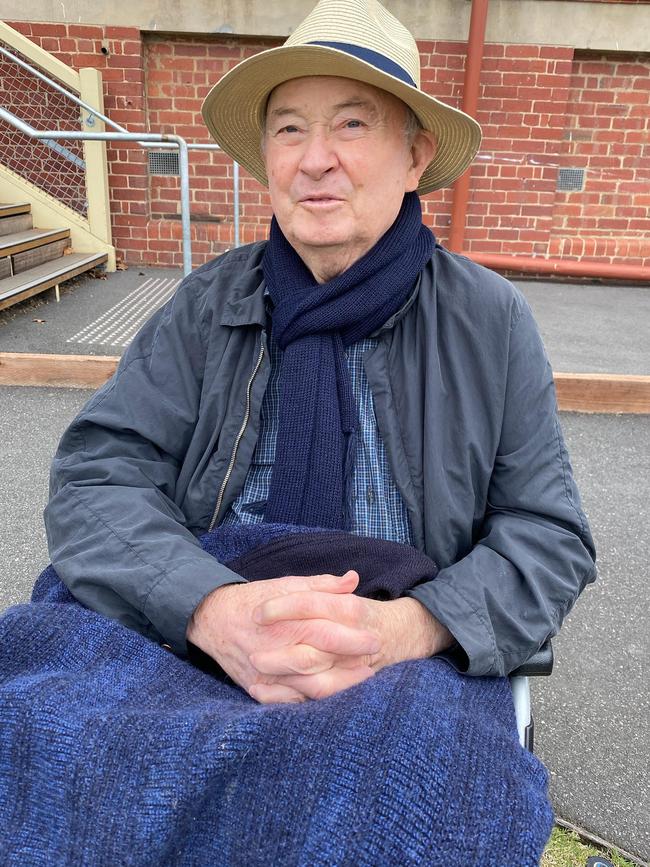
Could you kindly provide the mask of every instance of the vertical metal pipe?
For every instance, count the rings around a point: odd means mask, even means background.
[[[239,170],[239,164],[234,160],[233,167],[234,217],[234,244],[235,248],[240,247],[240,193]]]
[[[192,270],[192,262],[190,220],[190,200],[188,146],[184,139],[179,136],[168,135],[169,139],[177,142],[179,147],[179,164],[181,191],[180,189],[182,233],[183,261],[183,272],[186,277]]]
[[[489,0],[472,0],[472,4],[466,61],[462,110],[472,117],[476,116],[478,101],[481,69],[484,49],[485,33]],[[451,251],[461,252],[464,245],[471,167],[457,180],[454,186],[450,232],[448,246]]]

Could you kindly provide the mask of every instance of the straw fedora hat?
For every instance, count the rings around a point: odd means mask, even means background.
[[[479,124],[467,115],[441,102],[420,90],[420,62],[418,49],[412,34],[376,0],[321,0],[282,46],[262,52],[243,61],[225,75],[209,92],[202,106],[203,118],[213,137],[225,151],[264,185],[268,186],[261,146],[266,105],[271,91],[283,82],[300,77],[323,75],[344,77],[369,84],[395,95],[411,108],[424,128],[434,133],[437,141],[437,152],[422,176],[418,189],[421,195],[449,185],[469,167],[479,147],[481,136]]]

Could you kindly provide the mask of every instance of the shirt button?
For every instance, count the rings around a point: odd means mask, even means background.
[[[366,495],[368,503],[373,503],[375,498],[375,496],[373,488],[369,486],[367,489]]]

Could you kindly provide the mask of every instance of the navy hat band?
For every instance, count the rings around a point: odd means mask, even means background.
[[[322,41],[314,41],[306,44],[309,44],[332,48],[346,53],[373,66],[379,70],[392,76],[417,89],[417,84],[405,70],[398,64],[378,52],[352,44],[338,42]]]

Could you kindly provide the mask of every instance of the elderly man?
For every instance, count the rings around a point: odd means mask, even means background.
[[[65,434],[53,466],[52,493],[46,520],[53,564],[78,600],[187,656],[196,647],[260,702],[298,701],[331,695],[398,661],[440,655],[467,674],[507,674],[554,634],[584,585],[594,579],[593,548],[558,425],[551,371],[528,307],[519,292],[503,279],[440,247],[422,222],[418,195],[448,184],[468,166],[481,140],[476,122],[420,91],[417,48],[409,33],[374,0],[339,3],[323,0],[283,46],[249,58],[220,80],[205,100],[203,117],[219,144],[268,186],[274,215],[269,242],[233,251],[193,273],[131,344],[114,379],[95,396]],[[386,602],[354,594],[359,578],[353,561],[343,575],[288,573],[252,582],[203,552],[196,538],[214,527],[262,522],[343,530],[414,546],[437,563],[440,573]]]
[[[221,146],[269,188],[274,215],[269,241],[230,252],[194,272],[133,340],[114,378],[93,397],[64,436],[54,462],[46,521],[53,565],[37,580],[32,603],[0,618],[0,705],[0,848],[14,863],[83,864],[359,865],[536,866],[552,824],[543,766],[518,746],[510,688],[504,675],[540,648],[594,574],[593,547],[558,426],[552,377],[529,307],[510,283],[439,246],[422,221],[419,195],[450,183],[471,163],[481,137],[474,121],[419,90],[419,56],[412,36],[375,0],[322,0],[284,46],[247,59],[216,84],[203,105],[206,122]]]

